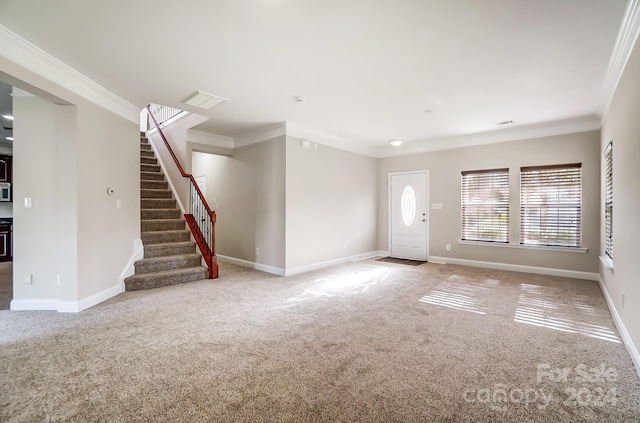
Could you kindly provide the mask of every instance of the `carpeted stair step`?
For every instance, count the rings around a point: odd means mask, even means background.
[[[141,163],[140,168],[141,172],[151,172],[158,173],[162,174],[160,165],[156,164],[147,164]]]
[[[176,243],[190,241],[190,230],[184,229],[176,230],[141,232],[141,238],[146,250],[147,246],[153,244]]]
[[[157,165],[158,163],[156,158],[155,157],[141,156],[140,158],[141,164],[153,165]]]
[[[141,181],[164,181],[164,176],[162,172],[151,172],[141,171],[140,173],[141,177]]]
[[[168,182],[166,181],[154,180],[141,180],[140,183],[141,189],[156,190],[168,190]]]
[[[147,198],[143,197],[141,200],[141,209],[171,209],[176,208],[176,203],[175,199],[171,198]]]
[[[134,263],[136,274],[153,273],[155,272],[181,268],[196,267],[201,264],[201,256],[194,252],[194,253],[171,256],[163,256],[139,260]]]
[[[196,244],[192,241],[185,241],[183,242],[174,242],[154,244],[147,244],[144,248],[144,259],[149,258],[189,254],[196,252]]]
[[[155,288],[206,279],[208,275],[208,271],[204,266],[195,267],[157,272],[144,274],[135,275],[125,278],[125,287],[126,291],[142,290]]]
[[[168,219],[180,219],[181,215],[181,210],[176,208],[170,209],[172,208],[162,209],[157,208],[153,209],[141,209],[141,220]]]
[[[167,189],[157,189],[141,188],[141,198],[146,199],[173,199],[171,190]],[[146,181],[141,181],[141,185],[144,185]],[[168,183],[164,182],[164,184],[168,186]]]
[[[176,230],[185,229],[185,225],[186,223],[184,219],[153,219],[149,220],[141,220],[141,232],[161,231],[172,230]]]
[[[206,267],[201,266],[202,258],[197,249],[196,243],[191,240],[191,233],[186,227],[186,223],[165,177],[148,140],[141,135],[140,148],[141,236],[144,247],[144,258],[134,263],[135,274],[124,279],[126,291],[148,289],[206,279],[209,275]]]

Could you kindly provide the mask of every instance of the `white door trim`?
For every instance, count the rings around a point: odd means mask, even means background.
[[[426,231],[426,256],[425,260],[427,260],[429,256],[429,245],[430,223],[430,204],[429,199],[430,189],[429,170],[424,170],[393,172],[388,173],[388,180],[387,182],[388,188],[388,246],[387,251],[390,256],[392,249],[392,216],[391,211],[392,207],[391,186],[391,182],[392,176],[400,175],[417,174],[426,173],[426,216],[427,220]]]

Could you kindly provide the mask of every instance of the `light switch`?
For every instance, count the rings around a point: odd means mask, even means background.
[[[25,197],[24,200],[24,207],[27,208],[31,208],[32,206],[32,198],[30,197]]]

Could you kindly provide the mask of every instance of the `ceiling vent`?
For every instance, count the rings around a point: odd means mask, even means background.
[[[198,91],[183,101],[183,105],[184,104],[199,108],[206,110],[210,109],[226,101],[226,99],[206,93],[201,91]]]
[[[500,126],[512,124],[514,122],[511,120],[505,120],[507,121],[498,122],[497,125]]]

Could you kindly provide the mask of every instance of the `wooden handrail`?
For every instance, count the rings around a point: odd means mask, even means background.
[[[200,228],[200,223],[196,221],[192,213],[185,213],[185,219],[193,234],[196,242],[208,266],[210,280],[218,277],[218,269],[217,258],[215,254],[215,224],[217,220],[216,213],[211,210],[193,175],[186,173],[176,156],[160,126],[154,116],[148,104],[147,110],[175,164],[183,177],[188,178],[192,187],[193,187],[209,218],[211,223],[211,235],[210,246]]]

